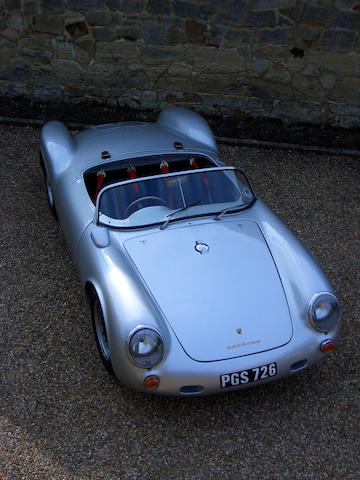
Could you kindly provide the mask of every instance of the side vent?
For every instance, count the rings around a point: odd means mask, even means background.
[[[296,362],[295,363],[291,365],[290,370],[291,373],[297,372],[303,369],[307,366],[308,362],[307,359],[303,359],[303,360]]]
[[[183,395],[198,395],[202,393],[204,389],[202,386],[196,385],[194,386],[184,386],[180,388],[180,394]]]

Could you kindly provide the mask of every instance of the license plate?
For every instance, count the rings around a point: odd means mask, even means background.
[[[220,375],[220,387],[223,388],[233,387],[255,382],[269,378],[275,376],[277,373],[277,364],[274,362],[269,364],[242,371],[236,372]]]

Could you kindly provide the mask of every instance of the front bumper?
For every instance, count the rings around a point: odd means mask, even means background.
[[[118,375],[121,382],[136,390],[144,392],[167,395],[184,396],[203,395],[226,392],[250,387],[274,381],[294,374],[323,360],[327,355],[320,348],[322,342],[326,339],[331,339],[336,343],[337,331],[332,334],[324,335],[317,334],[309,341],[295,344],[294,339],[284,346],[264,352],[225,360],[210,362],[197,362],[187,356],[180,346],[173,345],[171,354],[167,355],[157,367],[150,370],[143,370],[132,365],[126,375],[122,374]],[[159,377],[159,387],[153,390],[147,390],[144,385],[144,380],[150,375]],[[274,364],[276,364],[276,374],[273,374]],[[248,375],[239,373],[249,371]]]

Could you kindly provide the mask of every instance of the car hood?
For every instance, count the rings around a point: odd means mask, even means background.
[[[218,221],[172,225],[161,231],[124,241],[124,246],[186,353],[196,361],[214,361],[252,354],[282,346],[290,341],[292,334],[292,324],[282,284],[270,252],[258,225],[253,220],[231,221],[223,219]]]

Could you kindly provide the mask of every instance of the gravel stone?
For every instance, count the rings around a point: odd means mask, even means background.
[[[337,292],[342,306],[342,335],[337,349],[322,363],[290,378],[251,389],[200,398],[179,398],[148,396],[130,390],[108,375],[99,360],[87,310],[84,305],[80,285],[59,226],[48,210],[42,176],[38,161],[39,129],[0,125],[2,175],[0,181],[2,195],[1,224],[0,326],[2,387],[1,396],[0,477],[4,480],[25,479],[79,480],[158,479],[267,479],[271,480],[338,479],[355,480],[359,473],[359,361],[358,350],[360,302],[359,298],[360,240],[360,164],[358,158],[340,157],[227,146],[219,147],[226,162],[238,164],[247,172],[258,194],[290,227],[315,255]]]

